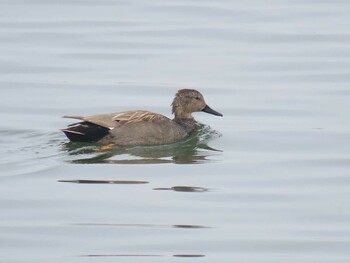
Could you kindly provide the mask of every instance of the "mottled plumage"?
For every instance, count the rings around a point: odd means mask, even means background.
[[[72,118],[80,120],[80,122],[69,125],[67,129],[62,130],[71,141],[90,142],[98,142],[103,144],[112,143],[118,145],[156,145],[173,143],[189,136],[195,128],[195,121],[191,113],[198,111],[202,111],[219,116],[223,115],[213,110],[207,106],[201,93],[195,90],[189,89],[182,89],[177,92],[172,104],[172,112],[175,116],[173,120],[159,114],[143,110],[136,110],[106,114],[86,116],[63,116],[66,118]]]

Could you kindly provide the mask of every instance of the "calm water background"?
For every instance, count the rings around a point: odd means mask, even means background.
[[[341,0],[197,1],[105,0],[97,1],[1,0],[0,5],[0,141],[0,262],[349,262],[350,258],[350,133],[349,113],[350,81],[350,2]],[[148,109],[170,116],[170,104],[176,90],[184,87],[200,89],[211,107],[225,114],[223,119],[202,113],[194,114],[197,120],[210,126],[189,141],[170,146],[145,148],[115,149],[105,152],[92,145],[70,146],[63,134],[58,131],[70,122],[61,115],[72,114],[78,115],[113,112],[131,109]],[[114,184],[87,183],[83,180],[114,180]]]

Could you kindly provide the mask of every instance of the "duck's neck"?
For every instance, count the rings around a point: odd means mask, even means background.
[[[175,116],[174,121],[185,129],[186,133],[191,134],[195,128],[196,126],[196,121],[192,118],[189,119],[177,118]]]

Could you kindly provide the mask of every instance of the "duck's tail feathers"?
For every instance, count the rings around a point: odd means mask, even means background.
[[[73,142],[96,142],[103,138],[104,137],[109,133],[109,129],[89,122],[80,122],[69,126],[69,128],[65,129],[61,129],[61,131],[65,133],[69,140]]]
[[[70,118],[75,119],[84,120],[84,117],[83,116],[71,115],[66,115],[61,117],[66,118]]]

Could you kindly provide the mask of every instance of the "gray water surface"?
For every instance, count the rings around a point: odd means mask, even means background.
[[[299,0],[239,1],[220,0],[216,1],[150,1],[146,0],[114,1],[107,0],[95,1],[4,0],[0,2],[0,230],[0,262],[280,262],[349,262],[350,258],[350,132],[349,114],[350,84],[350,5],[348,1]],[[224,114],[223,118],[201,113],[194,114],[201,127],[187,140],[172,145],[149,147],[116,147],[107,150],[92,144],[71,144],[59,130],[71,122],[62,115],[87,115],[138,109],[147,109],[171,117],[170,105],[177,90],[183,88],[195,88],[201,91],[212,108]]]

